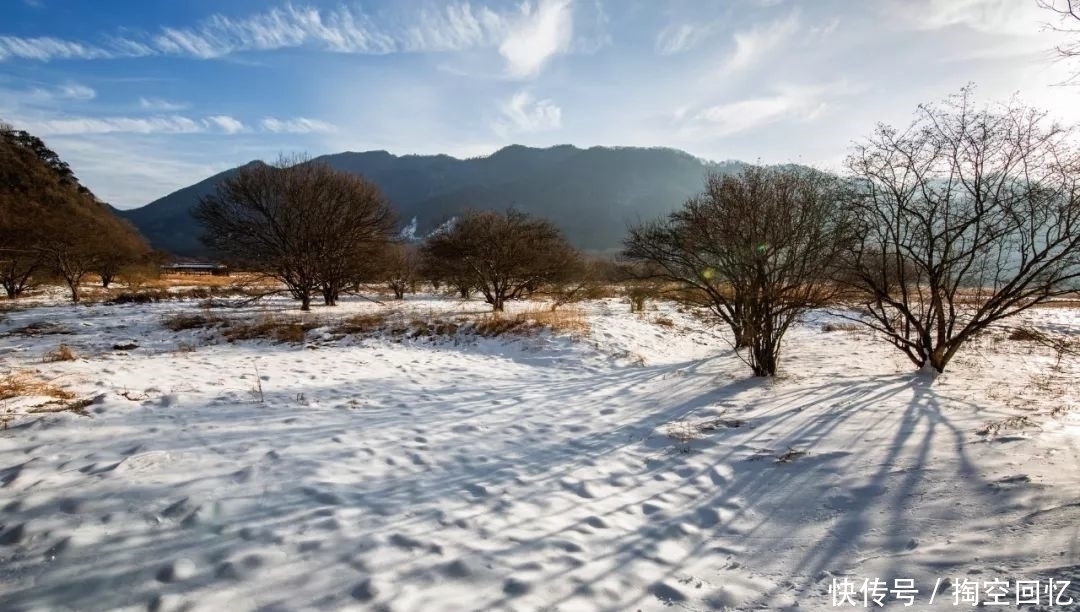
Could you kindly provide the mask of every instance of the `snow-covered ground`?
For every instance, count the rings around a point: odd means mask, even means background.
[[[50,398],[12,398],[0,405],[12,418],[0,437],[0,610],[15,611],[193,610],[218,612],[322,610],[450,611],[489,610],[608,611],[833,608],[836,584],[912,579],[916,609],[953,609],[954,584],[995,580],[1023,580],[1074,580],[1066,594],[1080,603],[1080,418],[1075,410],[1077,357],[1056,361],[1050,350],[992,333],[970,348],[933,384],[914,374],[900,353],[860,331],[822,331],[829,314],[815,313],[789,333],[778,380],[754,380],[714,328],[666,303],[638,316],[616,298],[582,305],[590,331],[575,338],[551,333],[493,338],[337,337],[328,330],[336,318],[385,307],[352,298],[336,309],[317,308],[308,316],[324,324],[300,344],[222,341],[214,330],[168,331],[162,322],[179,312],[251,319],[290,307],[285,301],[207,311],[193,301],[138,305],[39,305],[7,313],[0,325],[0,373],[20,372],[92,400],[85,414],[26,412]],[[416,297],[406,307],[418,316],[485,309],[480,303]],[[1074,310],[1048,307],[1025,318],[1054,333],[1076,331]],[[76,352],[75,361],[42,362],[62,341]],[[13,333],[39,321],[53,323],[52,334]],[[903,603],[891,592],[882,602],[899,609]]]

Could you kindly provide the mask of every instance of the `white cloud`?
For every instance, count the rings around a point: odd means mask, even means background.
[[[733,72],[743,70],[752,66],[762,59],[768,52],[774,50],[793,35],[799,28],[799,16],[797,11],[793,11],[786,17],[763,26],[755,26],[751,29],[734,34],[735,48],[731,55],[724,62],[722,70],[726,72]]]
[[[79,100],[92,100],[96,95],[95,90],[87,86],[76,84],[68,84],[60,87],[59,90],[60,97],[68,99]]]
[[[688,51],[699,44],[711,34],[714,28],[712,24],[702,24],[683,23],[668,25],[658,33],[655,48],[661,55],[672,55]]]
[[[492,128],[500,137],[504,138],[517,133],[532,133],[557,129],[561,127],[562,109],[549,99],[536,100],[528,91],[519,91],[509,99],[504,101],[499,104],[500,117],[493,123]]]
[[[335,126],[327,122],[301,117],[283,120],[272,117],[266,117],[260,123],[261,127],[266,131],[274,133],[290,133],[294,134],[313,133],[321,133],[332,132],[336,130]]]
[[[38,102],[50,102],[58,100],[67,100],[86,101],[91,100],[96,97],[96,91],[88,86],[74,83],[69,83],[63,85],[47,88],[37,88],[28,92],[28,98]]]
[[[164,112],[173,112],[186,109],[188,105],[184,103],[173,102],[166,99],[139,97],[139,107],[145,110]]]
[[[1015,0],[920,0],[914,4],[909,0],[899,3],[894,0],[893,7],[897,14],[913,21],[914,26],[921,29],[936,29],[959,25],[966,26],[981,32],[995,34],[1036,35],[1039,31],[1039,27],[1049,19],[1052,13],[1040,11],[1035,2],[1019,2]]]
[[[9,58],[19,58],[45,61],[55,59],[95,59],[109,57],[110,53],[104,49],[91,45],[49,37],[37,37],[27,38],[8,36],[0,36],[0,62]]]
[[[242,122],[230,116],[224,115],[207,116],[204,120],[204,124],[211,126],[216,126],[227,134],[235,134],[244,131],[245,127]]]
[[[497,47],[512,77],[535,76],[553,55],[569,50],[572,34],[571,0],[537,0],[537,4],[525,3],[515,10],[497,12],[485,7],[474,8],[469,2],[450,3],[437,9],[425,8],[411,18],[392,22],[378,22],[355,5],[341,4],[331,9],[287,5],[243,18],[215,15],[190,28],[163,27],[155,33],[129,32],[122,36],[106,37],[99,45],[48,37],[26,38],[0,35],[0,61],[14,58],[44,61],[56,59],[91,59],[171,55],[209,59],[247,51],[261,51],[308,46],[332,52],[371,54],[410,52],[438,52]],[[412,22],[401,27],[400,21]]]
[[[57,135],[126,133],[148,134],[155,133],[178,134],[203,132],[205,127],[198,122],[185,116],[173,115],[169,116],[141,117],[72,117],[40,120],[28,122],[28,131],[42,136]]]
[[[784,120],[813,121],[829,108],[824,95],[829,92],[846,93],[848,88],[842,84],[837,85],[805,87],[785,87],[770,95],[747,99],[706,107],[690,117],[685,109],[678,109],[675,116],[677,121],[689,116],[689,120],[683,121],[683,134],[695,133],[710,137],[724,137],[753,130],[769,124]]]
[[[540,0],[539,5],[534,8],[530,5],[523,5],[520,19],[511,29],[499,47],[499,51],[507,63],[507,71],[511,76],[520,78],[533,76],[541,70],[551,57],[568,49],[572,40],[573,28],[573,19],[569,0]]]

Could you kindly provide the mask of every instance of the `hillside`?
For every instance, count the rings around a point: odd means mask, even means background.
[[[399,212],[403,226],[415,218],[421,235],[467,208],[502,210],[511,206],[555,221],[577,247],[600,250],[619,247],[628,222],[666,213],[700,190],[707,172],[726,172],[741,166],[740,162],[710,163],[673,149],[592,147],[586,150],[567,145],[541,149],[512,145],[487,156],[462,160],[445,155],[424,156],[418,155],[395,156],[385,151],[347,152],[315,158],[339,170],[362,175],[378,184]],[[199,240],[200,229],[190,215],[190,209],[222,180],[237,170],[232,169],[177,191],[140,208],[121,212],[157,247],[180,255],[200,255],[205,251]]]

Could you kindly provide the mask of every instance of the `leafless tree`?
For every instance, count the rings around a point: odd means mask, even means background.
[[[469,211],[429,237],[424,247],[426,259],[446,262],[446,267],[461,274],[463,283],[477,288],[496,312],[504,311],[505,301],[520,298],[527,292],[566,273],[572,266],[578,255],[554,225],[547,220],[535,218],[517,210],[510,210],[504,213]]]
[[[1080,0],[1036,0],[1039,7],[1056,14],[1057,18],[1057,23],[1048,24],[1049,30],[1080,35]],[[1057,46],[1057,52],[1063,57],[1069,58],[1080,56],[1080,41],[1074,41]]]
[[[281,281],[301,304],[301,310],[309,310],[312,296],[321,291],[326,305],[334,305],[344,287],[362,278],[374,252],[389,240],[394,223],[393,212],[377,188],[360,177],[336,171],[324,164],[299,157],[291,159],[282,158],[276,165],[254,164],[244,167],[220,183],[215,193],[202,199],[193,214],[203,225],[207,245],[242,265],[265,273]]]
[[[403,300],[405,293],[415,285],[419,278],[420,258],[416,247],[410,244],[396,243],[387,246],[379,262],[377,273],[393,292],[396,300]]]
[[[903,131],[884,125],[856,148],[846,163],[854,177],[852,208],[860,221],[859,236],[847,258],[845,276],[865,297],[861,320],[884,335],[920,368],[942,372],[964,342],[991,324],[1075,288],[1080,271],[1080,160],[1070,142],[1071,132],[1050,121],[1044,112],[1014,103],[976,107],[969,87],[939,105],[921,105],[912,124]]]
[[[670,285],[676,298],[708,307],[733,333],[733,344],[757,376],[776,375],[782,338],[793,321],[807,309],[827,303],[836,293],[836,285],[829,281],[834,263],[850,236],[848,221],[841,208],[843,184],[836,178],[808,168],[794,167],[767,168],[750,166],[737,175],[709,176],[704,194],[694,198],[666,218],[632,227],[625,242],[624,256],[641,264],[640,276]]]

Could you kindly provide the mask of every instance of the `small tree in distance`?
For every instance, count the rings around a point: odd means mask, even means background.
[[[976,108],[970,86],[940,105],[921,105],[911,126],[901,131],[882,124],[870,139],[858,145],[847,164],[854,178],[852,208],[861,225],[848,255],[843,279],[864,295],[861,321],[887,338],[918,367],[942,373],[962,344],[990,325],[1061,294],[1076,290],[1080,279],[1080,157],[1071,143],[1071,132],[1047,119],[1046,113],[1014,103]]]
[[[732,332],[732,344],[758,377],[776,375],[782,339],[790,325],[806,310],[829,303],[838,291],[829,280],[832,268],[850,237],[849,224],[841,206],[843,189],[840,180],[812,169],[796,167],[768,168],[750,166],[737,175],[709,176],[704,194],[694,198],[666,218],[632,227],[625,242],[624,256],[639,264],[636,271],[642,279],[672,285],[676,299],[708,307]]]
[[[496,313],[504,310],[506,301],[516,299],[561,276],[572,270],[578,255],[552,223],[512,209],[504,213],[469,211],[431,235],[424,246],[425,259],[446,263],[445,267],[460,274],[460,282],[476,287]]]

